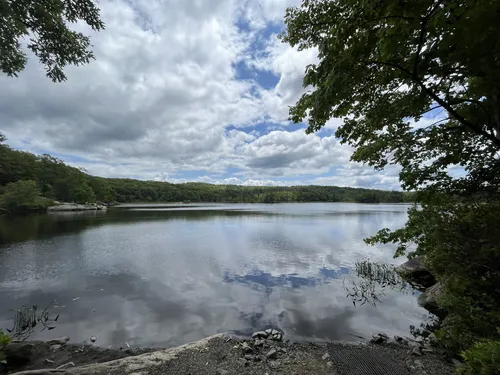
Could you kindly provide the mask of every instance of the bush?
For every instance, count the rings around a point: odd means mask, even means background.
[[[8,335],[4,334],[2,330],[0,330],[0,363],[4,363],[5,365],[5,359],[6,361],[4,350],[6,346],[10,343],[11,339]]]
[[[500,374],[500,341],[488,340],[478,342],[461,354],[465,360],[464,366],[459,369],[459,374],[464,375],[495,375]]]
[[[31,180],[21,180],[16,182],[7,184],[3,189],[3,193],[0,197],[0,208],[9,213],[22,213],[38,211],[44,211],[49,206],[53,204],[52,200],[40,196],[40,192],[35,181]]]

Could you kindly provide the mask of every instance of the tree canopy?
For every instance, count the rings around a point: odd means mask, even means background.
[[[5,144],[0,144],[0,209],[10,212],[29,211],[30,206],[34,210],[38,210],[51,200],[82,203],[99,201],[124,203],[141,202],[227,202],[264,203],[287,202],[323,202],[398,203],[411,199],[411,195],[406,195],[399,191],[389,191],[330,186],[287,186],[277,187],[218,185],[203,183],[191,183],[175,184],[158,181],[146,181],[130,179],[104,178],[90,175],[83,170],[67,165],[62,161],[49,155],[39,155],[12,149]]]
[[[288,8],[285,19],[287,29],[280,37],[285,42],[300,49],[317,48],[318,62],[307,66],[303,83],[306,91],[290,110],[290,119],[296,122],[308,122],[308,133],[319,131],[331,117],[343,118],[343,123],[336,132],[337,137],[354,148],[352,159],[380,169],[391,164],[401,167],[400,180],[403,188],[415,192],[420,205],[410,211],[408,225],[393,232],[386,228],[366,242],[398,243],[397,255],[420,256],[445,288],[445,293],[440,302],[449,313],[439,332],[440,344],[454,353],[471,348],[466,358],[478,357],[477,348],[485,349],[481,358],[491,358],[480,365],[483,374],[500,365],[488,353],[499,348],[500,302],[496,297],[500,291],[500,246],[498,239],[500,200],[500,25],[500,2],[495,0],[335,0],[304,0],[300,6]],[[493,339],[486,349],[478,343],[485,339]],[[463,373],[474,373],[466,368]]]
[[[89,37],[70,28],[69,24],[82,21],[96,31],[104,30],[104,24],[100,18],[100,11],[93,0],[0,0],[0,70],[9,76],[15,76],[25,68],[27,61],[26,49],[32,52],[44,66],[48,77],[55,82],[67,80],[63,68],[67,65],[79,65],[86,64],[95,57],[92,51]]]

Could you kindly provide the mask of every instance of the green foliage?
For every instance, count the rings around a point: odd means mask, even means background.
[[[6,335],[1,329],[0,331],[0,363],[5,363],[5,359],[6,360],[4,351],[6,346],[11,342],[11,340],[10,336]]]
[[[485,340],[475,344],[462,354],[465,360],[465,365],[458,370],[461,375],[495,375],[500,374],[500,341]]]
[[[90,49],[91,45],[89,37],[70,29],[69,24],[83,21],[95,31],[104,30],[104,24],[100,19],[100,11],[93,0],[74,1],[70,0],[16,0],[0,0],[0,70],[10,76],[15,76],[25,68],[27,61],[27,56],[23,50],[21,41],[25,38],[29,38],[27,47],[40,61],[45,67],[47,76],[56,83],[67,79],[62,69],[68,64],[79,65],[86,64],[95,57]]]
[[[19,213],[35,211],[42,211],[52,204],[51,200],[46,198],[40,197],[40,192],[35,181],[31,180],[21,180],[19,181],[7,184],[3,189],[3,193],[0,197],[0,208],[9,213]]]
[[[381,169],[391,164],[400,166],[400,182],[405,190],[411,191],[416,204],[409,212],[409,220],[405,227],[395,230],[384,229],[366,242],[373,244],[377,242],[398,244],[396,255],[420,256],[444,287],[444,293],[438,302],[449,313],[437,335],[442,346],[454,353],[465,350],[483,339],[499,340],[500,312],[500,245],[498,213],[500,209],[500,86],[500,28],[497,17],[500,11],[500,1],[459,0],[448,2],[437,0],[389,0],[379,1],[349,0],[303,0],[301,7],[288,8],[286,16],[287,31],[281,35],[282,40],[300,49],[317,48],[319,61],[307,67],[303,84],[309,89],[290,110],[290,119],[296,122],[308,121],[308,132],[319,131],[332,116],[345,119],[335,134],[354,149],[353,160]],[[480,359],[480,352],[472,353]],[[481,346],[485,353],[491,350]],[[423,125],[413,126],[420,120]]]
[[[36,191],[30,197],[40,194],[49,199],[61,201],[82,203],[99,201],[108,203],[116,201],[121,203],[138,202],[244,202],[248,203],[307,202],[325,202],[398,203],[407,201],[408,197],[400,192],[323,186],[267,187],[251,186],[217,185],[197,183],[174,184],[166,182],[125,179],[113,179],[91,176],[84,171],[67,165],[62,161],[49,155],[36,156],[30,153],[14,150],[5,145],[0,144],[0,194],[12,183],[28,180],[35,181]],[[14,205],[24,197],[10,194],[7,198]]]

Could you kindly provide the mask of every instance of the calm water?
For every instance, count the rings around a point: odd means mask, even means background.
[[[182,207],[140,207],[111,209],[107,212],[54,214],[12,218],[0,217],[0,328],[12,327],[12,314],[9,309],[32,304],[44,305],[55,299],[58,307],[51,310],[61,315],[55,330],[35,333],[36,338],[69,335],[72,342],[81,342],[95,335],[99,345],[120,347],[127,341],[131,346],[178,345],[220,332],[248,333],[256,329],[271,326],[283,329],[287,338],[313,340],[360,340],[356,336],[370,337],[373,332],[382,331],[392,334],[408,335],[409,324],[418,325],[428,314],[417,305],[415,295],[388,290],[377,307],[366,305],[354,307],[343,286],[343,281],[354,278],[352,270],[356,261],[366,258],[379,262],[402,263],[404,259],[394,261],[392,247],[368,247],[361,239],[384,227],[396,228],[405,224],[407,205],[316,204],[288,204],[256,205],[209,205]]]

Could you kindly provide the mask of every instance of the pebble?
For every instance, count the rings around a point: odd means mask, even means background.
[[[279,368],[281,366],[281,362],[276,360],[277,361],[270,361],[268,364],[270,368],[275,369]]]
[[[246,360],[251,361],[255,360],[255,355],[251,354],[246,354],[244,357]]]
[[[245,367],[249,366],[249,362],[242,358],[241,358],[237,361],[239,361],[241,365]]]
[[[325,353],[322,357],[322,360],[325,360],[329,358],[330,357],[329,353]]]
[[[229,375],[229,371],[228,371],[224,369],[218,369],[217,371],[217,375]]]
[[[253,351],[253,349],[249,346],[247,342],[243,342],[242,347],[241,345],[241,349],[242,349],[244,353],[252,353]]]
[[[332,368],[333,366],[333,362],[329,361],[328,363],[327,361],[327,366],[328,368]]]
[[[252,334],[252,338],[266,338],[268,337],[268,333],[264,331],[257,331]]]
[[[418,347],[414,347],[411,352],[411,355],[420,356],[422,355],[421,349]]]
[[[48,348],[52,351],[56,351],[60,349],[61,347],[61,345],[59,344],[55,344],[53,345],[52,345]]]
[[[264,344],[264,340],[258,339],[257,338],[254,342],[254,346],[263,346]]]
[[[287,349],[285,348],[280,348],[279,351],[281,351],[281,352],[286,354],[287,353]]]
[[[267,353],[266,357],[269,359],[276,359],[278,355],[277,350],[274,348],[273,348]]]

